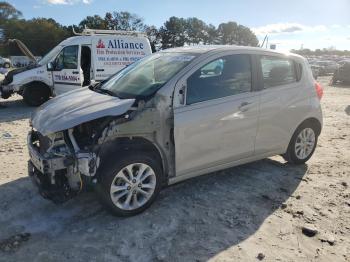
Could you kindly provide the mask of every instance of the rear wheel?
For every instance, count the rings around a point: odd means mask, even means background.
[[[315,128],[307,123],[305,123],[298,128],[295,132],[289,144],[287,152],[283,155],[284,159],[290,163],[295,164],[302,164],[309,160],[313,154],[317,144],[318,136]]]
[[[152,204],[159,192],[161,187],[162,171],[160,164],[154,159],[158,159],[145,153],[130,153],[125,156],[123,156],[117,161],[111,157],[105,162],[99,171],[100,180],[96,188],[96,191],[101,201],[114,215],[121,216],[131,216],[142,212]]]
[[[10,68],[10,63],[6,63],[8,62],[4,63],[4,68]]]
[[[48,100],[50,96],[50,92],[49,87],[43,84],[37,83],[33,83],[25,87],[22,95],[25,102],[26,103],[31,106],[39,106]]]

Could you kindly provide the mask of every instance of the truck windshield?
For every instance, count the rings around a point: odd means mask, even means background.
[[[178,72],[187,65],[188,65],[195,56],[194,54],[184,53],[157,53],[146,57],[133,64],[121,71],[101,85],[99,89],[115,96],[122,98],[143,98],[152,95],[166,83]]]
[[[42,66],[45,65],[55,58],[58,53],[60,52],[63,47],[64,46],[59,45],[54,48],[41,59],[38,62],[38,64]]]

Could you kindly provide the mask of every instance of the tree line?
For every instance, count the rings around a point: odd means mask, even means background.
[[[171,17],[160,27],[145,24],[143,18],[135,14],[124,11],[107,12],[104,17],[98,15],[88,16],[81,21],[78,25],[66,26],[60,24],[53,19],[41,18],[36,18],[28,20],[22,18],[22,13],[7,2],[0,2],[0,55],[6,56],[11,55],[17,55],[21,53],[15,46],[7,44],[7,39],[18,39],[25,43],[34,55],[44,55],[63,40],[73,35],[73,29],[78,32],[83,30],[85,27],[93,29],[109,29],[135,31],[140,31],[146,34],[151,44],[153,51],[175,47],[179,47],[187,45],[208,44],[231,44],[251,46],[258,46],[258,40],[256,36],[249,28],[232,21],[222,23],[217,27],[211,24],[207,24],[203,21],[195,17],[185,18],[175,17]]]

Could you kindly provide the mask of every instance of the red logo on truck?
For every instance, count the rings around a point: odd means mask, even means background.
[[[98,42],[97,46],[95,47],[98,48],[105,48],[105,46],[101,38]]]

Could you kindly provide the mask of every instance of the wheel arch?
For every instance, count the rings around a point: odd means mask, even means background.
[[[119,154],[128,154],[134,152],[142,152],[153,155],[155,157],[156,157],[160,164],[163,172],[164,178],[164,182],[165,184],[168,171],[168,164],[165,155],[160,148],[156,143],[144,137],[138,136],[134,137],[119,137],[111,141],[107,142],[101,146],[100,156],[103,160],[103,158],[109,158],[113,155],[117,156]]]
[[[319,136],[322,130],[322,125],[320,121],[317,118],[313,117],[309,117],[303,120],[303,121],[299,123],[290,135],[288,143],[285,148],[284,151],[287,151],[290,145],[294,135],[298,129],[302,126],[306,124],[311,124],[311,126],[315,128],[316,134],[318,136]]]
[[[308,118],[301,122],[294,131],[293,134],[294,134],[296,130],[298,130],[299,127],[303,125],[308,124],[312,126],[310,127],[314,127],[316,132],[317,136],[319,136],[322,130],[322,125],[320,121],[316,118],[315,117],[312,117]]]

